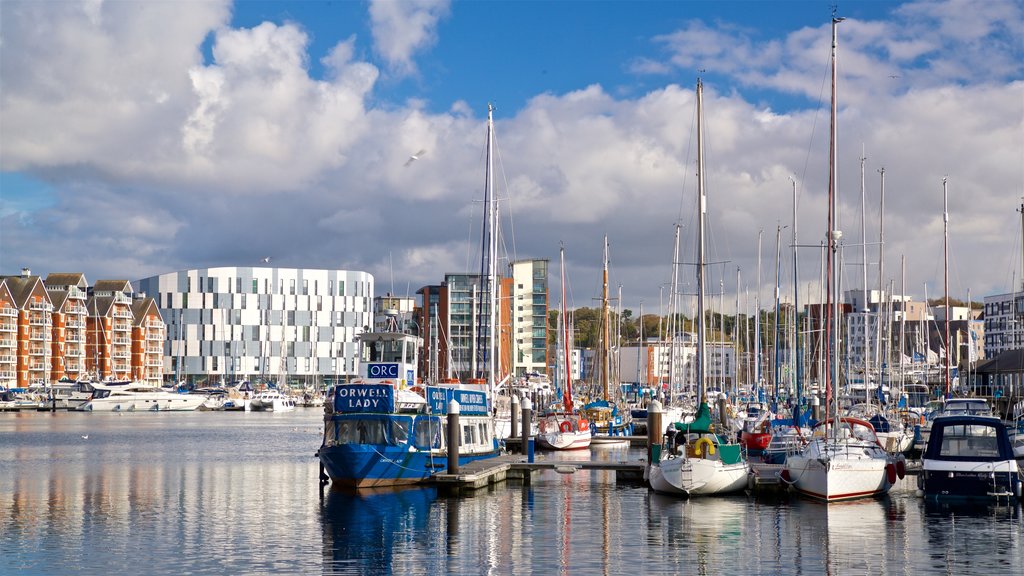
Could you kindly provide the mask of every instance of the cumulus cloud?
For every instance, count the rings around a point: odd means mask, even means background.
[[[439,282],[445,272],[474,271],[484,177],[485,112],[460,100],[438,113],[415,97],[392,103],[376,94],[381,73],[414,74],[416,55],[436,43],[438,23],[449,15],[449,3],[372,2],[369,9],[377,61],[359,58],[358,38],[349,34],[313,55],[310,33],[299,24],[264,22],[249,28],[232,27],[227,3],[51,3],[1,2],[0,168],[44,181],[52,202],[1,212],[2,270],[81,270],[94,277],[141,277],[174,269],[255,262],[270,253],[281,266],[338,267],[373,271],[381,282],[394,270],[401,289]],[[827,103],[819,100],[828,57],[829,25],[799,29],[769,40],[734,25],[690,21],[652,40],[664,56],[625,57],[623,63],[658,84],[629,99],[598,83],[538,94],[496,120],[499,195],[510,258],[555,257],[562,241],[580,306],[597,293],[603,234],[612,242],[612,285],[623,284],[627,300],[652,309],[669,277],[675,223],[683,225],[683,261],[692,261],[695,198],[694,85],[676,80],[705,65],[731,84],[705,84],[707,175],[711,236],[712,275],[731,291],[737,265],[753,288],[759,230],[765,230],[764,258],[776,225],[790,224],[792,175],[798,182],[801,243],[813,244],[824,235],[827,176]],[[869,219],[878,222],[879,168],[886,167],[886,255],[890,263],[907,256],[909,292],[920,295],[924,283],[941,277],[941,178],[949,176],[954,289],[979,295],[1009,288],[999,269],[1016,267],[1006,244],[1019,226],[1012,211],[1024,180],[1024,83],[1021,79],[1019,3],[963,3],[905,4],[885,21],[845,21],[841,32],[840,199],[846,237],[859,254],[859,151],[867,152]],[[801,95],[787,110],[762,104],[762,94]],[[422,159],[404,168],[410,153],[430,150]],[[816,256],[811,249],[805,270],[814,270]],[[978,255],[1007,255],[1005,264]]]
[[[437,40],[437,24],[450,13],[450,0],[410,0],[404,1],[382,0],[371,0],[369,10],[375,44],[375,49],[388,64],[390,70],[397,75],[402,76],[414,73],[417,69],[412,59],[418,51],[431,47]]]

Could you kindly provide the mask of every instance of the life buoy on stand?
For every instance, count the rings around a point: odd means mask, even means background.
[[[572,430],[572,426],[570,422],[567,420],[560,422],[559,427],[560,431],[564,433],[568,433]]]
[[[589,424],[588,420],[582,419],[580,419],[578,423],[579,430],[582,431],[587,431],[589,428]]]
[[[715,449],[714,445],[710,439],[706,437],[702,437],[696,441],[694,447],[698,454],[702,453],[701,452],[701,446],[706,446],[705,451],[702,457],[706,457],[715,453]]]

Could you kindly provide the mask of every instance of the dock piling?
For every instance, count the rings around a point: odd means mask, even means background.
[[[459,469],[460,424],[459,422],[460,406],[457,401],[451,400],[448,406],[447,429],[448,450],[447,471],[448,474],[459,474]]]

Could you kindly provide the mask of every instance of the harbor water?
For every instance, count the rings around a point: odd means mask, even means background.
[[[315,408],[286,413],[0,413],[0,574],[606,574],[1024,574],[1024,528],[1020,505],[932,505],[915,496],[913,476],[903,480],[885,499],[826,505],[780,494],[684,499],[654,494],[641,484],[617,482],[614,472],[580,470],[570,474],[541,471],[528,486],[512,480],[463,496],[448,496],[431,487],[353,493],[319,488],[316,452],[320,442],[322,412]],[[643,449],[603,446],[566,455],[538,453],[538,458],[640,459]]]

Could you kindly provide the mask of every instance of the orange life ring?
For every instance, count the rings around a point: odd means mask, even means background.
[[[589,422],[585,419],[580,419],[578,425],[580,431],[587,431],[589,428]]]
[[[571,423],[567,420],[560,422],[559,427],[560,431],[564,433],[570,432],[572,428],[572,427]]]

